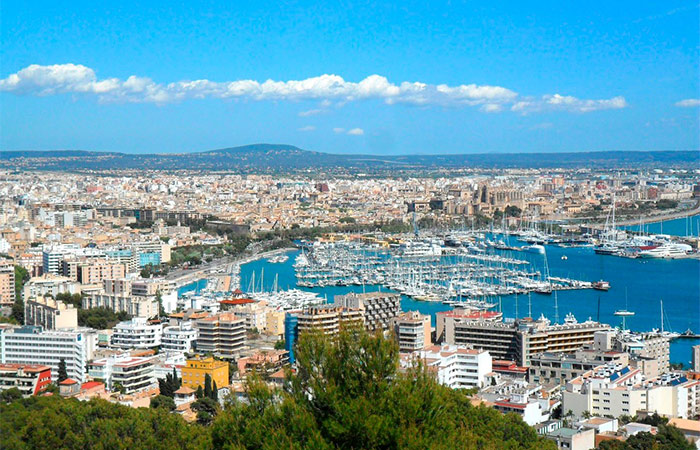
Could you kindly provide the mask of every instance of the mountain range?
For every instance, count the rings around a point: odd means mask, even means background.
[[[698,167],[700,163],[700,151],[612,151],[549,153],[496,153],[429,155],[385,155],[335,154],[304,150],[292,145],[276,144],[255,144],[200,152],[182,153],[142,154],[73,150],[35,151],[0,151],[0,168],[23,170],[123,170],[129,169],[154,170],[181,170],[267,172],[319,169],[336,169],[349,171],[417,171],[470,168],[607,168],[644,167]]]

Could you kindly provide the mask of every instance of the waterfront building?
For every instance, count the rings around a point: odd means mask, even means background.
[[[543,317],[536,321],[529,319],[523,319],[510,322],[495,322],[483,320],[472,320],[447,316],[444,321],[445,326],[444,330],[445,342],[452,345],[467,345],[473,348],[487,350],[495,358],[501,360],[512,360],[521,366],[529,366],[531,357],[544,352],[571,353],[587,345],[593,344],[593,339],[595,332],[609,329],[610,326],[591,321],[581,323],[569,322],[562,324],[552,324]]]
[[[4,264],[0,264],[0,307],[11,307],[15,301],[15,272],[13,264]]]
[[[0,392],[10,389],[17,388],[25,396],[36,395],[43,391],[51,382],[51,368],[45,365],[31,364],[0,364]]]
[[[409,311],[398,316],[392,319],[392,326],[394,331],[394,335],[399,347],[399,352],[411,352],[423,349],[431,345],[431,331],[430,316],[421,314],[417,311]]]
[[[97,343],[97,334],[94,330],[88,329],[60,330],[44,330],[37,326],[24,326],[20,327],[6,327],[0,328],[0,363],[11,364],[39,364],[51,367],[53,380],[58,377],[58,367],[61,360],[65,361],[68,376],[80,381],[84,381],[86,364],[91,359]]]
[[[152,357],[138,357],[125,354],[119,354],[96,360],[89,363],[88,368],[89,375],[93,378],[104,380],[107,388],[113,391],[122,390],[124,394],[129,394],[154,388],[157,384]]]
[[[413,353],[402,355],[402,363],[404,367],[409,366],[417,360],[422,360],[428,369],[436,372],[438,382],[453,389],[468,388],[480,388],[486,385],[487,375],[492,372],[492,359],[488,352],[450,345],[431,346]]]
[[[349,309],[358,309],[363,313],[365,328],[371,332],[379,330],[385,331],[391,329],[391,320],[400,314],[401,310],[400,302],[401,298],[401,294],[377,291],[379,292],[359,293],[351,293],[334,297],[334,305]]]
[[[50,297],[36,297],[25,301],[25,325],[34,325],[41,326],[46,330],[78,328],[78,311],[74,305],[55,300]]]
[[[231,359],[237,357],[245,347],[246,339],[245,321],[232,313],[221,313],[197,320],[193,324],[198,329],[198,336],[196,342],[197,351],[204,353],[210,353],[222,358]]]
[[[329,305],[316,305],[305,309],[301,312],[297,314],[297,329],[299,334],[309,331],[318,331],[324,334],[333,336],[337,334],[342,326],[353,324],[361,326],[364,322],[364,316],[362,310],[358,309],[352,309],[339,306]]]
[[[460,308],[454,308],[456,309],[445,311],[440,311],[436,313],[436,342],[444,342],[445,338],[444,333],[447,321],[450,321],[450,327],[454,326],[452,322],[456,320],[462,321],[475,320],[487,322],[501,322],[503,318],[502,312],[492,311],[475,310]]]
[[[198,330],[192,326],[192,322],[183,322],[179,324],[164,327],[161,342],[161,348],[163,351],[184,352],[190,352],[198,334]]]
[[[135,317],[128,321],[118,323],[113,329],[111,344],[112,347],[127,349],[143,349],[159,347],[161,344],[162,333],[163,329],[161,323],[149,323],[146,318]]]
[[[182,375],[182,385],[196,390],[200,386],[204,388],[206,375],[211,376],[212,384],[215,382],[218,388],[224,387],[229,385],[229,363],[225,361],[217,360],[212,357],[203,357],[200,356],[186,360],[186,366],[181,369]]]

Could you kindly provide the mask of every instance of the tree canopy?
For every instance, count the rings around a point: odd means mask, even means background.
[[[253,379],[246,388],[250,403],[235,403],[221,412],[211,426],[214,447],[277,448],[479,448],[485,449],[520,448],[544,449],[555,448],[554,443],[543,439],[517,415],[505,415],[484,406],[473,407],[467,393],[442,386],[421,366],[404,373],[398,370],[398,350],[394,342],[359,330],[345,330],[335,339],[313,334],[302,334],[296,347],[297,373],[288,375],[285,389],[273,390],[263,383]]]

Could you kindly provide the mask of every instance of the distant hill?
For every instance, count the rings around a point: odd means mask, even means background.
[[[289,170],[318,169],[339,169],[351,171],[388,171],[393,170],[412,171],[469,168],[579,168],[668,167],[700,167],[700,153],[695,151],[641,151],[619,152],[614,151],[555,153],[496,153],[441,155],[341,155],[304,150],[291,145],[277,144],[256,144],[201,152],[170,154],[131,154],[127,153],[71,150],[39,151],[0,151],[0,168],[26,170],[91,170],[150,169],[173,170],[185,169],[194,170],[232,170],[244,172],[271,172]]]

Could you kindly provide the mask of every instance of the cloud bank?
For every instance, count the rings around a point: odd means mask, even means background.
[[[622,96],[609,99],[589,100],[556,94],[543,96],[539,98],[524,98],[512,90],[499,86],[468,84],[449,86],[445,84],[434,85],[418,82],[391,83],[387,78],[379,75],[371,75],[358,82],[350,82],[337,75],[326,74],[302,80],[279,81],[269,80],[263,82],[248,80],[217,82],[204,79],[179,81],[165,84],[158,83],[149,78],[132,75],[125,80],[114,78],[99,79],[93,69],[79,64],[59,64],[55,65],[31,65],[0,80],[0,91],[21,95],[44,96],[63,94],[94,95],[102,102],[143,103],[162,104],[187,100],[204,98],[287,101],[317,100],[325,105],[371,99],[382,101],[389,105],[402,104],[421,106],[443,106],[447,107],[478,106],[483,112],[496,113],[508,108],[513,111],[526,113],[549,110],[560,110],[576,112],[589,112],[598,110],[623,108],[628,105]],[[317,114],[322,110],[310,110],[299,114],[305,116]]]

